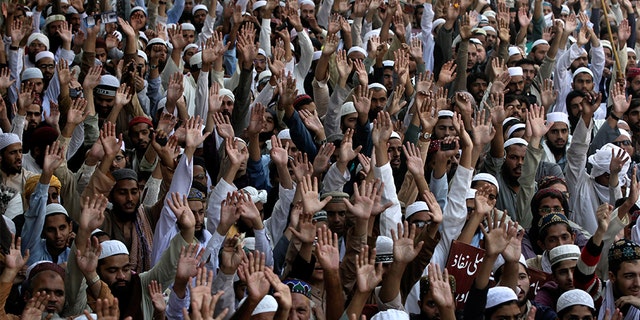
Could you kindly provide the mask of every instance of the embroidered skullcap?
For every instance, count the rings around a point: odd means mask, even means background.
[[[278,132],[277,138],[281,140],[291,140],[290,129],[285,129]]]
[[[547,41],[543,39],[538,39],[540,40],[536,40],[533,44],[532,43],[531,50],[534,50],[532,49],[539,45],[549,45],[548,41]]]
[[[563,223],[569,226],[569,221],[567,217],[563,214],[561,213],[549,213],[541,218],[538,223],[539,230],[540,234],[545,229],[550,226],[554,224],[561,223]]]
[[[38,274],[45,271],[51,271],[55,272],[60,275],[63,280],[65,279],[65,271],[62,267],[57,264],[50,261],[38,261],[33,264],[27,268],[26,273],[26,281],[30,281]]]
[[[565,185],[563,186],[567,186],[567,185],[566,181],[562,178],[557,176],[546,176],[539,180],[538,187],[540,191],[548,188],[551,186],[559,183]],[[556,189],[551,189],[554,190]]]
[[[525,124],[521,123],[519,123],[510,127],[508,131],[507,132],[507,137],[510,138],[512,137],[513,133],[515,133],[515,131],[522,130],[523,130],[526,128]]]
[[[100,79],[100,84],[94,89],[95,93],[108,96],[115,96],[118,88],[119,88],[120,84],[119,80],[115,77],[111,75],[102,75]]]
[[[565,123],[569,128],[570,124],[569,119],[567,114],[563,112],[552,112],[547,114],[547,121],[556,123],[560,122]]]
[[[206,199],[206,194],[196,188],[192,187],[191,187],[188,194],[187,199],[189,201],[205,201]]]
[[[435,20],[434,20],[432,24],[432,29],[436,29],[438,27],[446,23],[446,20],[442,18],[440,18]]]
[[[235,102],[235,97],[234,93],[230,90],[225,88],[221,88],[219,91],[219,95],[221,96],[225,96],[229,98],[233,102]]]
[[[28,68],[26,69],[22,72],[21,81],[26,81],[32,79],[42,79],[43,77],[42,71],[40,69],[32,67],[33,68]]]
[[[391,135],[390,136],[389,140],[392,139],[401,139],[400,135],[395,131],[392,131]]]
[[[440,110],[438,113],[438,118],[449,117],[453,118],[454,116],[455,115],[453,111],[449,110]]]
[[[525,140],[521,138],[511,138],[504,142],[504,149],[508,148],[509,146],[516,145],[521,145],[528,146],[528,142]]]
[[[42,51],[37,54],[36,53],[35,60],[36,62],[44,58],[50,58],[54,60],[55,60],[55,57],[53,53],[49,51]]]
[[[578,260],[580,257],[580,248],[573,244],[567,244],[565,245],[561,245],[550,250],[549,253],[549,259],[552,267],[553,266],[560,262],[567,260]]]
[[[593,311],[595,311],[595,307],[593,299],[588,293],[582,290],[578,289],[572,289],[565,292],[559,297],[557,301],[556,308],[557,314],[569,307],[576,306],[576,305],[589,307]]]
[[[405,212],[405,219],[407,219],[414,214],[421,211],[429,211],[429,208],[425,201],[417,201],[406,207]]]
[[[123,180],[133,180],[138,181],[138,177],[136,172],[134,170],[126,168],[122,168],[124,169],[119,169],[112,172],[111,173],[114,178],[116,182]]]
[[[568,14],[566,15],[570,14],[570,10],[568,6],[566,5],[562,5],[561,8],[561,14]]]
[[[638,260],[640,260],[640,246],[634,242],[626,239],[622,239],[615,242],[614,243],[609,250],[608,261],[610,266],[614,264],[620,264],[623,262]]]
[[[181,26],[183,31],[196,31],[196,29],[194,25],[190,23],[185,23],[187,22],[181,24]]]
[[[357,110],[356,110],[353,102],[346,102],[341,106],[341,110],[340,115],[342,117],[349,114],[356,113],[357,113]]]
[[[482,181],[487,182],[493,184],[497,189],[499,193],[499,184],[496,178],[492,175],[488,173],[478,173],[472,178],[472,182]]]
[[[354,46],[350,48],[347,53],[347,55],[348,57],[351,53],[358,52],[362,54],[366,57],[368,56],[368,54],[365,49],[359,46]]]
[[[192,67],[196,66],[194,67],[201,68],[202,66],[202,52],[196,52],[189,60],[189,65]]]
[[[393,241],[391,238],[384,236],[378,236],[376,242],[376,253],[375,263],[381,263],[385,264],[393,262]]]
[[[578,74],[585,73],[589,74],[592,78],[594,77],[593,72],[588,68],[584,67],[580,67],[573,73],[572,80],[573,81]]]
[[[207,7],[205,5],[199,4],[195,6],[194,6],[192,10],[192,15],[196,15],[194,14],[199,10],[204,10],[208,13],[209,12]]]
[[[66,21],[66,19],[64,15],[57,14],[55,15],[51,15],[46,18],[45,23],[45,27],[49,25],[51,23],[57,21]]]
[[[509,75],[512,77],[517,76],[523,76],[523,69],[520,67],[512,67],[508,68]]]
[[[368,87],[369,90],[373,89],[378,90],[385,90],[383,91],[387,92],[387,90],[385,86],[379,83],[374,83],[376,82],[369,84]]]
[[[49,48],[49,41],[48,37],[41,33],[32,33],[28,38],[27,42],[27,46],[29,46],[32,42],[36,40],[42,43],[46,48],[47,51]]]
[[[468,199],[475,199],[475,198],[477,191],[477,190],[473,188],[469,188],[467,191],[466,195],[465,200]]]
[[[0,134],[0,151],[13,144],[19,143],[23,143],[22,142],[19,137],[19,136],[13,133],[4,133]]]
[[[68,217],[69,216],[65,208],[61,205],[57,203],[51,203],[46,206],[46,212],[45,216],[47,216],[61,213]]]
[[[267,191],[265,190],[258,190],[252,186],[248,186],[244,188],[241,190],[250,195],[251,199],[254,203],[266,203],[267,201]]]
[[[343,203],[342,199],[349,199],[350,195],[344,192],[336,191],[333,191],[324,193],[320,196],[320,200],[324,200],[326,198],[330,196],[332,197],[331,203]]]
[[[372,317],[371,320],[408,320],[410,319],[409,314],[404,311],[399,310],[395,309],[387,309],[387,310],[379,312]]]
[[[508,51],[509,57],[517,55],[522,54],[522,53],[518,47],[512,46],[508,48]]]
[[[491,26],[485,26],[481,28],[484,30],[486,31],[484,32],[490,32],[497,33],[497,31]]]
[[[631,80],[631,79],[635,78],[635,77],[640,75],[640,68],[629,68],[627,71],[627,79]]]
[[[282,282],[287,285],[288,285],[292,293],[296,293],[301,294],[305,296],[310,299],[311,299],[311,286],[306,282],[299,279],[293,279],[289,278],[291,279],[286,279]]]
[[[254,11],[258,9],[267,5],[267,1],[262,0],[258,0],[260,1],[257,1],[253,4],[252,11]]]
[[[313,214],[312,220],[316,222],[320,222],[325,221],[325,223],[328,219],[327,213],[325,210],[321,210]]]
[[[488,290],[486,304],[486,309],[489,309],[507,302],[513,301],[517,301],[517,296],[514,291],[510,288],[502,286],[496,286]]]
[[[295,110],[299,110],[303,107],[302,106],[313,103],[313,100],[309,95],[305,94],[299,94],[294,101],[294,108]]]
[[[383,67],[393,68],[395,64],[393,60],[384,60],[382,64],[383,64]]]
[[[101,253],[99,257],[99,260],[113,256],[118,255],[124,254],[125,255],[129,255],[129,252],[125,244],[118,240],[107,240],[100,244],[102,249]]]

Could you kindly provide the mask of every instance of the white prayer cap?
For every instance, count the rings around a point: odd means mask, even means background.
[[[104,231],[98,228],[94,230],[91,234],[91,236],[94,236],[95,234],[104,232]]]
[[[600,40],[600,43],[603,48],[607,48],[611,50],[612,52],[613,50],[613,48],[610,42],[611,41],[605,40]]]
[[[580,67],[574,72],[572,78],[572,82],[578,74],[585,73],[589,74],[593,79],[594,77],[593,72],[588,68],[584,67]]]
[[[166,46],[167,46],[167,44],[163,39],[159,38],[152,38],[147,44],[146,46],[147,48],[153,45],[160,44]]]
[[[497,179],[492,175],[488,173],[478,173],[472,178],[472,182],[482,181],[490,183],[497,187],[498,192],[499,190],[499,185]]]
[[[568,6],[566,5],[562,5],[561,8],[561,14],[568,14],[566,15],[570,14],[570,10]]]
[[[385,86],[379,83],[378,83],[375,82],[368,85],[368,89],[376,89],[380,90],[380,89],[385,91],[386,93],[387,91],[387,90]]]
[[[570,124],[569,119],[567,114],[563,112],[552,112],[547,114],[547,122],[553,122],[555,123],[560,122],[565,123],[569,128]]]
[[[278,132],[277,138],[281,140],[291,140],[290,129],[285,129]]]
[[[228,97],[230,99],[234,102],[235,102],[235,96],[231,90],[225,88],[221,88],[219,91],[219,95]]]
[[[118,41],[122,41],[123,35],[122,37],[122,33],[118,31],[114,31],[113,34],[118,40]]]
[[[255,237],[248,237],[243,240],[243,247],[249,250],[250,251],[254,251],[255,249]]]
[[[470,42],[477,45],[482,45],[482,43],[479,39],[475,38],[473,38],[469,39]]]
[[[454,112],[450,110],[440,110],[438,113],[438,118],[447,117],[454,117]]]
[[[501,253],[497,258],[493,266],[492,271],[495,274],[498,269],[503,266],[506,262],[503,257]],[[528,268],[525,257],[521,254],[518,262],[524,266],[526,268]]]
[[[129,255],[129,252],[124,243],[118,240],[107,240],[100,244],[102,249],[101,253],[99,257],[99,260],[116,255],[124,254],[125,255]]]
[[[507,117],[504,121],[503,119],[502,126],[503,126],[510,121],[515,120],[519,120],[518,118],[512,117]]]
[[[354,46],[350,48],[347,53],[347,55],[348,57],[351,53],[358,52],[362,54],[366,57],[368,56],[368,55],[365,49],[359,46]]]
[[[145,52],[141,50],[137,50],[137,55],[142,58],[146,62],[148,62],[148,58]]]
[[[45,58],[50,58],[54,60],[55,62],[55,57],[53,53],[49,51],[42,51],[35,55],[35,61],[37,62],[42,59]]]
[[[631,141],[631,136],[629,132],[627,130],[623,129],[619,129],[621,137],[622,136],[624,136],[630,139]]]
[[[434,20],[432,24],[432,29],[434,29],[446,23],[446,20],[442,18],[441,18]]]
[[[9,146],[13,144],[19,143],[23,143],[22,142],[19,137],[19,136],[13,133],[4,133],[0,134],[0,150],[2,150]]]
[[[250,195],[251,199],[254,203],[266,203],[267,201],[267,191],[265,190],[258,190],[252,186],[248,186],[242,189],[242,191],[243,191],[249,195]]]
[[[267,1],[262,0],[258,0],[260,1],[257,1],[253,4],[252,11],[258,10],[258,9],[267,5]]]
[[[290,47],[291,51],[295,51],[295,47],[294,47],[293,43],[290,42]]]
[[[509,57],[520,54],[522,54],[519,48],[514,46],[510,46],[508,50]]]
[[[303,1],[299,1],[299,3],[300,7],[304,5],[308,5],[313,6],[315,7],[315,3],[313,1],[309,0],[301,0]]]
[[[394,309],[387,309],[389,310],[379,312],[372,317],[371,320],[408,320],[410,319],[409,315],[405,312],[400,310]]]
[[[260,314],[272,312],[276,312],[278,308],[278,304],[275,298],[271,295],[265,295],[259,303],[255,308],[251,315],[252,316],[258,315]],[[241,300],[240,305],[241,305],[245,302],[246,298],[246,297]]]
[[[199,10],[205,10],[208,14],[208,9],[205,5],[199,4],[195,6],[194,6],[192,10],[192,15],[196,15],[194,14]]]
[[[130,15],[134,15],[132,14],[138,11],[142,11],[145,15],[145,16],[147,15],[146,11],[143,7],[139,6],[136,6],[132,8],[130,12]]]
[[[523,71],[522,67],[509,67],[508,70],[509,74],[511,77],[518,76],[523,76]]]
[[[182,23],[181,26],[183,31],[196,31],[196,29],[194,25],[190,23]]]
[[[401,139],[400,135],[395,131],[392,131],[391,135],[390,136],[389,140],[392,139]]]
[[[46,18],[45,21],[45,27],[49,25],[51,23],[57,21],[66,21],[66,19],[64,15],[58,14],[54,14],[56,15],[51,15]]]
[[[425,201],[417,201],[406,207],[405,212],[405,219],[407,219],[414,214],[421,211],[429,211],[429,208]]]
[[[42,79],[43,77],[42,71],[40,69],[31,67],[33,68],[28,68],[26,69],[22,72],[21,81],[25,81],[31,79]]]
[[[265,49],[259,48],[258,51],[258,55],[261,55],[267,57],[267,55],[265,51],[263,50]]]
[[[626,52],[629,53],[634,53],[635,55],[635,50],[632,48],[628,48],[627,46]]]
[[[483,13],[483,15],[488,18],[492,17],[495,18],[496,18],[496,12],[495,12],[491,10],[488,10]]]
[[[203,67],[202,66],[202,52],[196,52],[189,60],[190,67],[191,66],[195,66],[199,68]]]
[[[580,256],[580,248],[573,244],[567,244],[565,245],[561,245],[550,250],[549,253],[549,258],[551,266],[553,266],[560,262],[567,260],[578,260]]]
[[[528,146],[528,142],[525,140],[521,138],[512,138],[505,141],[504,145],[504,149],[508,148],[509,146],[516,145],[521,145]]]
[[[382,64],[383,64],[383,67],[394,67],[394,63],[395,64],[393,60],[384,60]]]
[[[60,213],[64,214],[65,216],[69,216],[65,208],[61,205],[57,203],[51,203],[46,206],[46,212],[45,216],[47,216]]]
[[[507,132],[507,137],[510,138],[511,138],[513,133],[516,131],[520,130],[524,130],[526,127],[526,125],[522,123],[518,123],[510,127],[508,131]]]
[[[349,114],[356,113],[357,113],[357,110],[356,110],[353,102],[346,102],[341,106],[341,110],[340,115],[342,117]]]
[[[108,96],[115,96],[116,92],[120,85],[119,80],[115,77],[111,75],[103,75],[100,79],[100,84],[94,89],[95,93]]]
[[[488,18],[484,15],[479,15],[479,24],[488,24],[489,22]]]
[[[507,302],[512,301],[517,301],[517,296],[515,292],[510,288],[502,286],[496,286],[488,290],[486,304],[485,309],[489,309]]]
[[[536,40],[533,44],[532,43],[531,50],[534,50],[532,49],[539,45],[546,44],[544,45],[549,45],[548,41],[547,41],[543,39],[538,39],[540,40]]]
[[[267,70],[261,72],[258,76],[258,82],[260,82],[264,79],[270,79],[272,75],[271,71],[267,69]]]
[[[393,241],[391,238],[384,236],[378,236],[376,242],[376,253],[377,253],[375,261],[377,263],[381,263],[385,264],[393,262]]]
[[[477,190],[473,188],[469,188],[467,191],[465,200],[466,199],[475,199],[476,194]]]
[[[487,32],[492,32],[497,34],[497,31],[491,26],[485,26],[481,28]]]
[[[184,55],[187,51],[188,50],[193,48],[197,50],[198,48],[199,47],[195,44],[191,43],[186,46],[185,47],[183,50],[182,55]]]
[[[322,54],[322,51],[314,51],[312,61],[314,61],[319,60]]]
[[[28,38],[27,42],[27,46],[29,46],[32,42],[36,40],[40,42],[45,46],[48,51],[49,47],[49,39],[44,34],[40,33],[32,33]]]
[[[557,302],[556,311],[559,313],[566,308],[578,305],[583,306],[589,307],[591,310],[595,310],[593,299],[588,293],[582,290],[578,289],[572,289],[565,292],[558,298]]]
[[[146,35],[143,31],[139,31],[139,39],[142,39],[146,42],[144,43],[148,43],[149,41],[149,40]]]

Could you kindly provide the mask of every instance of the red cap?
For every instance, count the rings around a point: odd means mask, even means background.
[[[640,68],[629,68],[627,72],[627,79],[631,80],[632,79],[639,75],[640,75]]]
[[[130,128],[135,125],[137,124],[144,123],[148,124],[152,129],[153,127],[153,125],[150,119],[146,117],[142,116],[138,116],[136,117],[135,117],[129,122],[128,127]]]

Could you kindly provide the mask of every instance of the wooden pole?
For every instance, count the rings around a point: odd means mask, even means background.
[[[605,0],[601,0],[604,16],[608,32],[610,44],[611,43],[613,48],[613,54],[615,59],[617,72],[617,78],[620,79],[624,79],[624,74],[620,64],[620,60],[618,54],[618,47],[619,47],[618,43],[614,43],[613,37],[609,20],[608,13],[607,5]]]

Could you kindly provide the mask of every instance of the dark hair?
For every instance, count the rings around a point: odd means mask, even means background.
[[[631,110],[636,108],[639,107],[640,107],[640,98],[633,98],[630,103],[630,105],[626,112],[624,113],[628,115]]]
[[[467,78],[467,88],[469,88],[476,80],[481,79],[487,82],[487,85],[490,81],[489,78],[485,73],[481,72],[472,72]]]
[[[576,98],[578,97],[582,97],[582,98],[586,97],[586,94],[584,92],[576,90],[572,90],[567,96],[565,101],[567,106],[569,106],[571,101]],[[569,117],[571,117],[571,115],[569,112]]]
[[[522,59],[518,61],[517,61],[515,65],[518,67],[521,67],[523,65],[538,65],[533,60],[524,58],[526,59]],[[532,49],[532,52],[536,51]]]
[[[564,309],[557,313],[557,317],[558,319],[562,319],[565,315],[569,313],[571,309],[575,306],[583,306],[581,305],[573,305]],[[592,316],[596,317],[595,316],[597,315],[595,311],[596,310],[590,309]]]
[[[509,300],[511,301],[504,302],[495,306],[494,307],[485,309],[484,313],[485,317],[483,318],[487,319],[490,319],[493,314],[499,309],[502,307],[512,304],[516,304],[517,306],[517,300]]]

